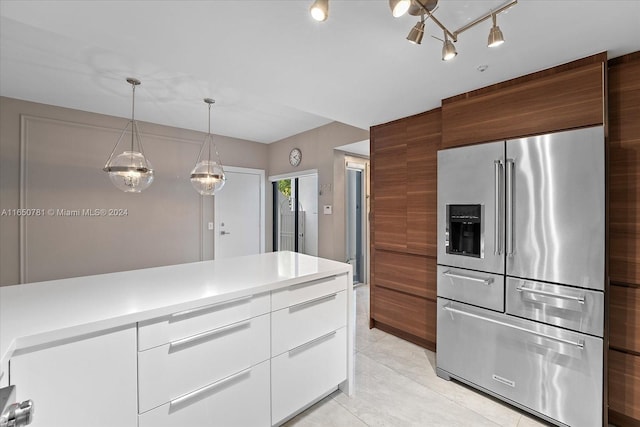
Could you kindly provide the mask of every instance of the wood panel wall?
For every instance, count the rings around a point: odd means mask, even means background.
[[[437,153],[441,137],[441,110],[437,109],[428,112],[371,128],[371,195],[371,297],[370,301],[371,325],[434,350],[436,329],[436,229]]]
[[[532,135],[602,124],[604,119],[604,69],[606,65],[606,52],[550,69],[531,74],[447,99],[442,101],[442,147],[446,148]]]
[[[609,417],[612,423],[621,426],[640,426],[640,52],[609,61],[609,160],[609,275],[611,284],[609,295],[610,338],[608,360]]]

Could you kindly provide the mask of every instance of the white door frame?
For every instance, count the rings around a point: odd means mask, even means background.
[[[265,170],[241,167],[229,166],[224,165],[224,170],[228,172],[241,173],[257,175],[260,180],[260,186],[259,190],[260,194],[260,224],[259,241],[260,253],[265,253],[265,226],[266,198],[265,193],[266,187]],[[216,253],[219,242],[219,233],[214,232],[214,245],[213,258],[216,259]],[[214,197],[214,224],[217,224],[219,209]],[[215,225],[214,226],[214,231],[218,231]],[[224,191],[224,188],[220,191]]]
[[[348,170],[354,170],[362,172],[362,198],[361,202],[362,210],[361,215],[363,228],[362,232],[363,258],[363,276],[360,283],[370,283],[370,225],[369,221],[370,203],[369,191],[370,181],[370,160],[364,158],[352,157],[348,153],[345,159],[345,180],[345,206],[349,206],[347,201],[348,195],[346,174]],[[345,232],[347,227],[348,217],[348,213],[345,208]],[[345,238],[345,253],[347,253],[347,242]]]

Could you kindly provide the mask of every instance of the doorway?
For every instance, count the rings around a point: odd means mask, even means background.
[[[353,284],[367,283],[366,264],[367,266],[367,222],[366,173],[366,163],[359,163],[347,162],[345,174],[345,182],[346,186],[345,193],[346,202],[345,206],[346,254],[347,262],[352,265],[353,271]]]
[[[273,187],[273,251],[292,251],[317,256],[318,252],[318,185],[317,172],[308,171],[301,175],[270,177]]]

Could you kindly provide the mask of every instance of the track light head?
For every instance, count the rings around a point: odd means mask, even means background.
[[[493,25],[490,31],[488,39],[488,47],[496,47],[504,43],[504,38],[499,26],[496,25],[496,15],[494,14],[492,15]]]
[[[389,0],[389,5],[391,10],[394,17],[399,17],[404,15],[409,9],[411,5],[411,0]]]
[[[310,13],[314,20],[321,22],[325,21],[328,17],[329,13],[329,3],[328,5],[329,0],[315,0],[310,9]]]
[[[407,37],[408,41],[414,44],[421,44],[421,42],[423,38],[425,25],[424,21],[424,17],[422,20],[417,23],[416,24],[410,31],[410,32]]]
[[[449,61],[453,59],[457,54],[457,52],[455,47],[453,43],[448,38],[447,34],[445,32],[445,38],[443,43],[442,54],[442,60],[445,61]]]

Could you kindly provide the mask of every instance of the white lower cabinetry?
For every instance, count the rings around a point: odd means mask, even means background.
[[[78,337],[56,332],[58,338],[29,346],[24,343],[10,356],[8,371],[0,378],[16,386],[18,401],[32,399],[35,404],[33,427],[264,427],[279,425],[322,397],[339,387],[347,391],[352,370],[349,333],[354,319],[350,320],[351,282],[347,273],[343,272],[307,281],[267,291],[200,306],[187,305],[188,309],[176,313],[136,318],[127,326],[105,326],[110,329],[87,332],[88,326],[78,326]]]
[[[271,391],[272,407],[272,421],[275,426],[295,414],[303,408],[334,389],[347,378],[347,341],[346,326],[292,350],[284,353],[272,359]]]
[[[139,403],[139,413],[145,412],[172,400],[269,359],[270,342],[269,337],[270,321],[269,314],[264,315],[173,341],[138,353]]]
[[[12,357],[10,364],[10,375],[11,383],[16,385],[17,401],[32,399],[35,403],[35,412],[32,427],[136,427],[138,420],[137,414],[136,359],[136,326],[132,325],[123,330],[79,338],[73,341]]]
[[[139,427],[253,427],[268,426],[270,410],[269,369],[270,362],[268,360],[260,364],[195,392],[190,396],[185,396],[183,400],[163,405],[139,416]]]

